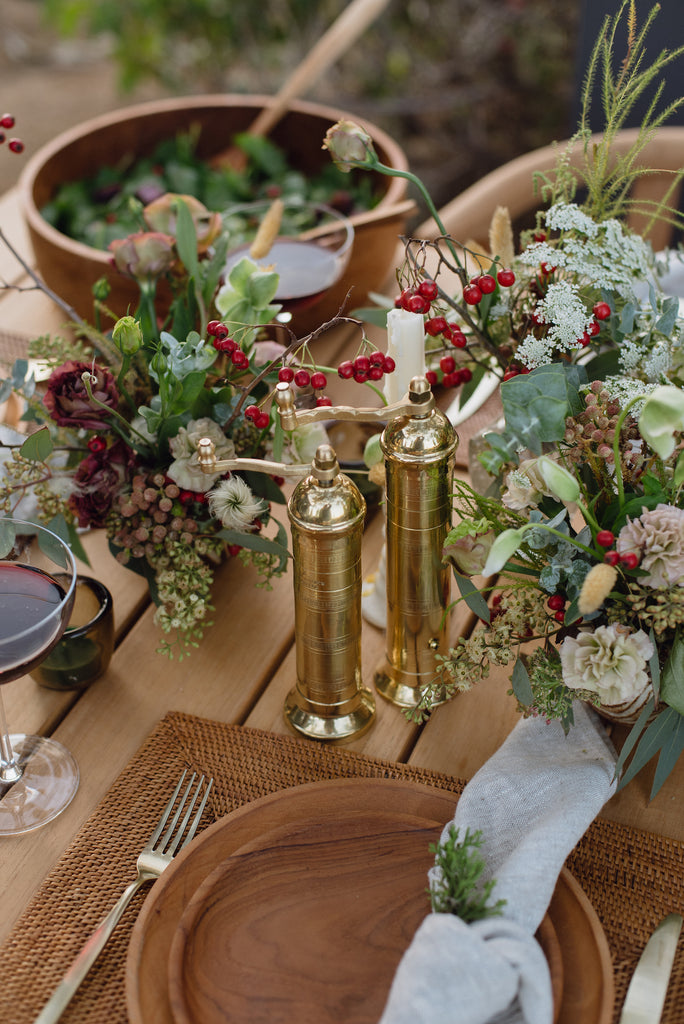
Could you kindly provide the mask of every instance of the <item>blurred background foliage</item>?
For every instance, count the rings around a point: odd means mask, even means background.
[[[309,97],[370,119],[384,128],[404,146],[412,168],[425,179],[439,206],[487,171],[521,153],[571,133],[570,113],[576,86],[575,59],[582,0],[393,0],[356,45],[321,78]],[[9,108],[6,85],[41,70],[31,55],[31,41],[17,47],[17,21],[25,20],[30,9],[35,14],[33,32],[45,36],[41,59],[45,73],[63,71],[65,62],[53,67],[60,54],[70,53],[80,72],[82,84],[53,116],[53,134],[85,117],[150,96],[227,91],[273,93],[342,9],[341,0],[126,0],[3,0],[0,16],[0,38],[5,50],[0,80],[3,107]],[[110,77],[112,94],[98,109],[79,112],[79,91],[84,107],[95,100],[84,79],[87,68],[93,76]],[[43,102],[49,105],[60,86],[43,92]],[[38,111],[23,113],[26,124]]]

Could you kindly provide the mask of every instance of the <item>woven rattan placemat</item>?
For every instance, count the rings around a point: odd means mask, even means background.
[[[243,804],[278,790],[316,780],[358,776],[412,779],[460,794],[464,782],[434,772],[370,758],[341,749],[171,712],[161,721],[44,882],[1,950],[0,1019],[8,1024],[30,1024],[88,934],[135,875],[135,858],[154,826],[168,796],[170,784],[185,766],[215,776],[215,787],[206,812],[208,823]],[[601,821],[594,823],[567,863],[587,894],[605,927],[614,962],[616,979],[616,1020],[626,987],[646,939],[659,920],[671,911],[684,909],[684,844]],[[125,1024],[124,972],[130,932],[146,890],[135,898],[107,947],[63,1017],[65,1024]],[[684,1023],[684,952],[679,952],[663,1017],[664,1024]]]

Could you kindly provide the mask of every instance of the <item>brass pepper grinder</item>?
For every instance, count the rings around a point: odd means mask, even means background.
[[[388,421],[380,438],[384,456],[386,483],[387,613],[386,655],[384,664],[375,674],[375,687],[382,696],[401,707],[415,707],[425,686],[438,678],[440,671],[437,655],[446,653],[448,642],[450,569],[442,563],[442,551],[451,521],[453,464],[458,438],[447,417],[437,408],[426,378],[412,378],[407,395],[401,401],[379,409],[354,409],[346,407],[331,407],[295,412],[293,395],[288,384],[277,384],[276,397],[284,428],[291,429],[297,424],[323,419],[354,420],[375,422]]]
[[[322,740],[343,740],[359,734],[371,724],[376,713],[373,694],[362,685],[361,670],[361,545],[366,504],[356,485],[341,472],[334,450],[330,445],[320,445],[310,466],[290,466],[249,459],[216,460],[213,442],[202,438],[198,444],[199,462],[205,472],[248,469],[283,475],[305,475],[296,486],[288,503],[288,514],[291,525],[294,570],[293,574],[297,681],[285,702],[285,716],[293,728],[307,737]]]

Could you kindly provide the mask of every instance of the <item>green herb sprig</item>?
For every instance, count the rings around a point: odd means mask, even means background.
[[[501,915],[507,900],[501,899],[490,905],[490,898],[497,881],[493,879],[480,885],[480,879],[485,866],[484,858],[479,853],[483,840],[481,831],[472,832],[467,827],[463,839],[459,839],[459,829],[452,824],[445,842],[430,845],[430,852],[435,853],[435,865],[441,872],[440,880],[433,882],[429,889],[432,909],[434,913],[451,913],[468,922]]]

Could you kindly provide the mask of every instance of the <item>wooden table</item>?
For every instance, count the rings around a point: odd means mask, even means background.
[[[3,887],[0,938],[4,938],[40,882],[164,713],[174,709],[229,723],[240,723],[280,733],[289,731],[282,712],[284,698],[295,681],[293,610],[290,575],[276,581],[271,592],[255,588],[255,574],[232,561],[220,569],[213,594],[215,627],[208,630],[201,646],[188,660],[172,661],[154,652],[160,639],[144,583],[112,559],[101,531],[83,538],[92,563],[89,571],[103,580],[113,592],[118,644],[107,674],[81,695],[65,695],[42,689],[28,677],[4,687],[9,728],[55,736],[73,752],[81,768],[81,786],[72,804],[53,823],[25,836],[0,841],[0,877]],[[377,697],[377,721],[366,734],[347,744],[348,749],[468,778],[498,747],[518,720],[514,698],[507,696],[508,672],[500,669],[479,686],[437,710],[423,728],[409,724],[400,710]],[[604,811],[606,818],[684,840],[684,763],[680,763],[655,800],[649,804],[650,779],[646,773],[609,802]],[[0,291],[0,331],[28,335],[56,330],[65,318],[43,295]],[[0,199],[0,225],[24,253],[30,252],[13,192]],[[363,628],[363,672],[367,683],[384,652],[384,633],[365,622]],[[363,552],[366,573],[375,569],[382,542],[381,516],[373,518],[366,529]],[[14,260],[0,247],[0,278],[11,284],[27,284]],[[454,634],[471,626],[469,617],[458,611],[452,622]]]

